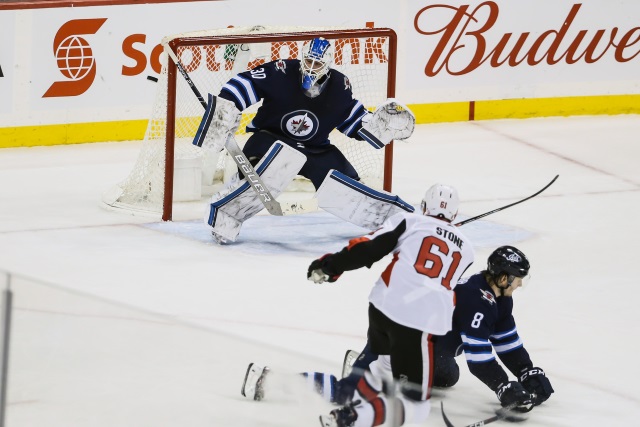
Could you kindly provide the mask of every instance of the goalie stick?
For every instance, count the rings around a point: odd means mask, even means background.
[[[469,424],[463,427],[480,427],[491,423],[496,421],[503,420],[513,421],[515,422],[524,421],[524,418],[519,417],[515,417],[511,411],[516,405],[515,403],[504,408],[499,409],[494,416]],[[445,413],[443,403],[441,400],[441,411],[446,427],[455,427],[448,418]]]
[[[245,178],[255,192],[267,211],[272,215],[281,216],[288,214],[293,214],[317,210],[317,199],[312,199],[287,203],[281,203],[276,200],[261,179],[238,145],[231,133],[227,139],[225,146],[230,155]],[[163,42],[164,49],[175,64],[196,97],[205,110],[208,106],[202,95],[184,68],[176,54],[167,44]],[[217,97],[212,96],[214,103]]]
[[[465,220],[454,224],[456,226],[461,226],[468,223],[479,219],[492,214],[503,210],[521,203],[526,201],[540,194],[553,184],[557,179],[560,175],[556,175],[548,184],[537,192],[525,198],[518,201],[499,208],[493,210]]]

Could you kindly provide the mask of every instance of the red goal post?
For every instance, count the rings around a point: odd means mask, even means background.
[[[162,44],[177,56],[199,92],[206,98],[207,93],[218,94],[221,87],[237,73],[280,58],[297,58],[303,42],[315,37],[324,37],[334,44],[334,67],[346,75],[350,82],[355,97],[371,110],[386,99],[395,96],[397,37],[393,30],[386,28],[337,29],[333,28],[271,27],[258,26],[189,33],[165,38]],[[185,200],[183,196],[176,197],[176,189],[181,186],[176,179],[176,169],[183,159],[198,159],[202,168],[202,188],[216,189],[236,167],[223,155],[211,157],[200,148],[190,145],[203,113],[202,106],[171,59],[167,59],[159,80],[158,93],[139,159],[129,177],[103,200],[109,207],[134,212],[160,212],[164,221],[172,219],[174,201]],[[365,142],[352,140],[334,130],[330,136],[331,142],[340,148],[357,170],[364,183],[378,189],[391,190],[393,153],[392,143],[383,150],[376,150]],[[236,138],[241,147],[249,136],[244,134],[244,128],[254,115],[260,103],[245,111]]]

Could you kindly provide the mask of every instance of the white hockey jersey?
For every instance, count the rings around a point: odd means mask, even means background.
[[[393,259],[376,283],[369,296],[369,301],[388,317],[397,323],[436,335],[443,335],[452,329],[452,317],[455,304],[453,288],[461,276],[474,261],[474,251],[470,242],[459,228],[444,221],[428,216],[402,212],[391,217],[368,238],[372,239],[397,228],[402,221],[406,221],[406,229],[400,236],[393,251]]]

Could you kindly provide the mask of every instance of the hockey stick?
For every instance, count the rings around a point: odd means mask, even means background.
[[[526,201],[540,194],[553,184],[557,179],[560,175],[556,175],[548,184],[537,192],[525,198],[513,203],[507,205],[479,215],[454,224],[456,226],[461,226],[468,223],[479,219],[492,214],[503,210],[521,203]]]
[[[475,422],[471,424],[466,425],[465,427],[479,427],[497,421],[505,419],[517,422],[524,421],[524,418],[513,417],[512,413],[510,411],[518,405],[514,404],[496,411],[495,416]],[[441,402],[441,411],[446,427],[455,427],[451,422],[446,415],[444,411],[443,402]]]
[[[313,208],[312,204],[315,204],[317,210],[317,200],[313,199],[306,201],[285,204],[283,210],[283,205],[276,200],[266,186],[249,161],[239,147],[232,134],[230,134],[227,139],[225,146],[238,168],[243,174],[250,185],[256,193],[268,212],[273,215],[280,216],[287,214],[299,213],[307,211]],[[205,110],[208,108],[207,104],[200,92],[191,79],[175,53],[167,44],[163,43],[164,49],[172,60]],[[213,97],[214,102],[217,97]]]

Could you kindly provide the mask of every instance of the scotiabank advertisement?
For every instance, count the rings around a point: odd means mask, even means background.
[[[636,0],[617,0],[613,8],[609,0],[578,2],[563,0],[426,1],[420,0],[401,0],[390,2],[351,1],[348,12],[341,0],[324,0],[321,5],[295,15],[296,25],[365,27],[367,23],[394,29],[398,35],[397,98],[408,104],[523,98],[625,94],[640,94],[640,2]],[[164,36],[190,31],[253,25],[291,25],[291,1],[272,0],[267,8],[262,1],[247,0],[53,8],[0,11],[0,33],[4,47],[0,52],[0,94],[0,127],[147,119],[150,114],[157,86],[153,79],[160,72],[161,40]]]

